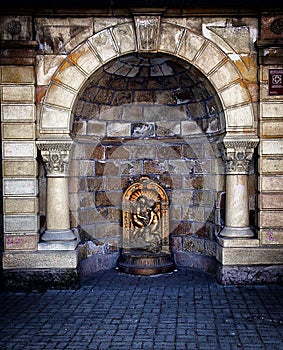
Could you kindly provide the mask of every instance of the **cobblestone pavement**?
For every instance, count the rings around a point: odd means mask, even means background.
[[[123,274],[114,270],[96,272],[93,277],[84,283],[81,289],[65,291],[52,290],[41,293],[37,292],[24,293],[4,292],[0,293],[0,318],[1,322],[0,349],[23,349],[27,350],[54,349],[132,350],[139,349],[171,350],[200,349],[210,350],[229,349],[270,349],[274,350],[283,349],[283,286],[274,285],[262,286],[225,286],[217,284],[213,276],[191,269],[182,269],[170,274],[148,277]]]

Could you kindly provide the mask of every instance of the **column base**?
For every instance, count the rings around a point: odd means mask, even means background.
[[[66,241],[72,241],[77,239],[77,236],[73,230],[69,229],[65,230],[46,230],[43,234],[41,238],[42,241],[47,242]]]
[[[61,250],[75,250],[79,242],[77,232],[72,230],[46,230],[43,234],[41,238],[41,242],[39,243],[38,244],[38,249],[39,251],[48,250],[60,251]]]
[[[72,241],[60,241],[46,242],[42,242],[38,243],[38,249],[39,251],[48,250],[53,250],[57,251],[64,250],[75,250],[78,244],[78,240],[76,239]]]
[[[240,238],[251,238],[254,236],[254,232],[248,227],[230,227],[226,226],[220,233],[220,237]]]

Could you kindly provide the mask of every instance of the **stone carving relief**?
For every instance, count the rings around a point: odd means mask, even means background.
[[[130,186],[128,188],[124,194],[122,206],[123,210],[123,248],[134,248],[139,250],[143,250],[156,252],[160,252],[163,245],[168,245],[169,226],[168,223],[168,198],[163,188],[153,181],[147,176],[141,176],[139,180]]]
[[[257,145],[258,141],[244,140],[230,140],[228,141],[224,141],[223,144],[220,144],[219,147],[221,151],[222,157],[225,162],[226,168],[226,174],[248,174],[249,170],[250,161],[252,160],[254,149]]]
[[[12,21],[8,23],[7,29],[10,34],[15,35],[20,34],[21,30],[22,30],[21,23],[19,21],[13,20]]]
[[[160,17],[158,16],[138,16],[140,17],[135,17],[135,21],[137,40],[139,51],[153,51],[157,50],[157,44],[160,22]]]
[[[41,152],[42,158],[45,165],[47,176],[66,176],[68,173],[68,169],[70,161],[70,153],[72,145],[72,142],[54,143],[38,141],[37,144],[38,147]]]
[[[272,22],[270,26],[270,30],[275,34],[282,34],[283,32],[283,18],[278,18],[280,19],[277,19]]]

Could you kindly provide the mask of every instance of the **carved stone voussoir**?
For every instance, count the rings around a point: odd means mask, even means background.
[[[45,165],[47,176],[68,176],[68,170],[70,161],[70,157],[72,145],[72,141],[61,141],[63,142],[57,141],[58,142],[50,141],[37,141],[37,146],[41,153],[43,161]]]
[[[137,36],[138,50],[141,51],[155,51],[157,50],[157,46],[159,34],[160,20],[160,16],[136,16],[135,19],[136,34]]]
[[[221,151],[222,157],[226,164],[226,174],[248,174],[249,170],[249,166],[253,156],[254,150],[258,143],[258,140],[226,140],[224,139],[223,143],[219,144],[219,147]]]

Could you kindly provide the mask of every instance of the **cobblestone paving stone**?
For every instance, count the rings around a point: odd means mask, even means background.
[[[220,350],[240,349],[251,350],[260,349],[283,350],[283,286],[275,285],[224,286],[217,283],[212,275],[186,268],[170,274],[149,277],[128,275],[112,270],[97,272],[77,290],[34,292],[26,293],[0,292],[0,349],[51,350],[69,349],[82,350],[90,349],[97,350],[135,350],[139,349],[152,350]]]

